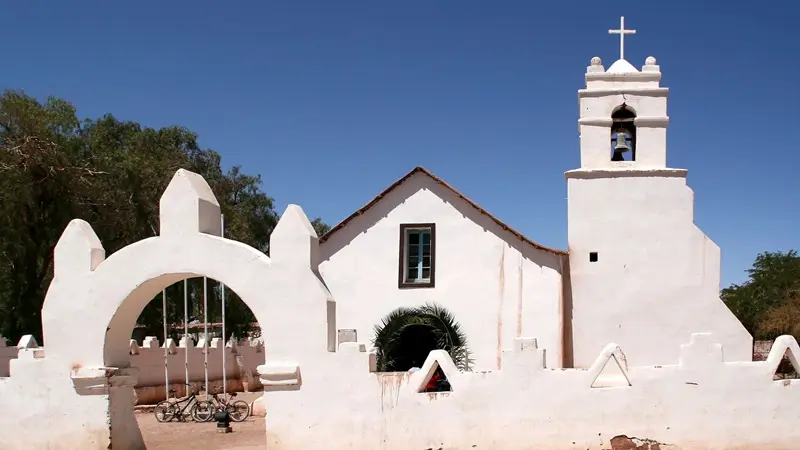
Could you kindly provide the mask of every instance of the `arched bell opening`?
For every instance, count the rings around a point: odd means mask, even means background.
[[[612,115],[611,137],[610,141],[611,145],[611,162],[636,161],[636,127],[634,122],[636,117],[635,112],[629,107],[623,103]]]

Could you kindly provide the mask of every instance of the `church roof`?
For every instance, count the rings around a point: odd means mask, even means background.
[[[558,255],[567,255],[566,251],[555,249],[536,243],[506,224],[465,196],[443,180],[426,169],[422,167],[416,167],[407,174],[395,182],[364,206],[332,228],[327,233],[320,237],[319,242],[322,243],[329,239],[334,233],[343,228],[351,221],[361,215],[374,206],[387,195],[406,181],[416,174],[422,174],[428,177],[457,196],[479,212],[492,220],[502,228],[535,248],[549,252]]]

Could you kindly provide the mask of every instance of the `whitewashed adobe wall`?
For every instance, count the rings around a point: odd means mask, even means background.
[[[694,193],[686,184],[686,170],[666,168],[667,89],[658,85],[662,73],[651,57],[640,73],[624,60],[630,72],[606,73],[596,57],[586,73],[587,88],[580,91],[581,168],[567,172],[572,322],[575,367],[587,367],[606,342],[615,342],[624,347],[632,365],[668,365],[678,362],[678,345],[694,332],[711,332],[725,346],[725,361],[749,361],[752,357],[752,337],[719,298],[721,249],[694,224]],[[635,162],[610,160],[611,114],[624,103],[635,110],[638,139]],[[597,253],[597,262],[590,262],[590,253]]]
[[[38,348],[39,346],[35,339],[32,335],[24,335],[19,341],[15,347],[8,347],[5,339],[0,336],[0,377],[8,377],[9,375],[10,361],[17,358],[20,351],[24,351],[31,349]]]
[[[159,400],[163,400],[163,387],[165,382],[164,365],[164,348],[155,337],[149,337],[140,348],[135,341],[131,341],[131,366],[139,371],[136,386],[139,404],[147,403],[139,391],[143,388],[154,386],[162,390],[158,392]],[[257,366],[264,363],[263,345],[259,341],[249,342],[243,340],[239,343],[229,342],[225,350],[227,354],[226,372],[228,380],[246,379],[253,382],[257,380]],[[168,370],[170,383],[180,385],[172,388],[182,388],[186,375],[186,350],[183,339],[177,347],[171,339],[168,339]],[[195,344],[189,339],[189,382],[205,382],[204,350],[201,343]],[[208,370],[209,380],[214,381],[223,379],[221,354],[223,350],[220,338],[215,338],[209,345]],[[9,377],[10,360],[17,359],[19,348],[25,348],[26,343],[33,342],[33,347],[39,347],[29,334],[22,338],[17,347],[0,347],[0,377]],[[252,382],[250,388],[256,385]],[[237,384],[230,383],[233,387]]]
[[[503,356],[501,371],[458,373],[446,352],[433,351],[420,372],[413,375],[370,373],[371,356],[361,343],[335,345],[336,305],[316,273],[317,241],[309,221],[298,207],[289,207],[272,236],[272,259],[249,247],[201,231],[209,207],[198,202],[216,203],[200,178],[180,170],[164,196],[162,207],[169,210],[179,199],[195,204],[183,214],[189,226],[179,227],[162,210],[162,235],[124,248],[107,259],[90,226],[78,220],[69,224],[56,249],[56,272],[43,311],[46,349],[24,347],[11,363],[11,376],[0,380],[0,409],[15,413],[0,415],[0,449],[143,449],[143,441],[132,413],[133,390],[138,374],[131,367],[129,334],[143,306],[167,285],[188,274],[210,276],[234,288],[253,311],[262,328],[268,359],[258,370],[268,414],[266,440],[268,449],[347,448],[381,448],[385,450],[416,448],[590,449],[633,448],[645,440],[678,450],[754,448],[762,450],[793,448],[800,437],[796,421],[800,399],[798,380],[773,381],[773,374],[786,350],[796,368],[800,351],[793,337],[779,338],[766,362],[724,362],[724,349],[711,334],[694,334],[686,345],[678,347],[676,364],[633,368],[617,344],[607,344],[589,369],[545,369],[545,353],[529,338],[516,338]],[[417,393],[436,363],[441,366],[452,385],[453,393],[429,395]],[[95,325],[78,328],[75,323]]]
[[[679,363],[670,366],[628,367],[623,351],[615,344],[606,344],[589,369],[544,369],[543,355],[533,339],[519,338],[505,355],[501,371],[458,373],[448,355],[442,351],[432,352],[421,371],[414,373],[368,373],[368,354],[359,351],[358,345],[343,344],[338,354],[328,356],[329,371],[314,376],[298,393],[272,393],[265,395],[269,449],[348,448],[379,448],[387,450],[418,448],[473,449],[623,450],[634,449],[716,450],[749,449],[772,450],[797,448],[800,430],[796,425],[800,402],[800,380],[773,380],[773,373],[788,348],[795,368],[800,349],[792,336],[778,338],[766,362],[723,362],[723,349],[710,334],[693,334],[689,342],[679,347]],[[452,393],[417,393],[437,360],[452,385]]]
[[[226,374],[229,379],[241,376],[241,369],[237,364],[237,357],[244,363],[243,369],[255,377],[257,373],[257,366],[264,364],[264,353],[259,340],[251,344],[245,341],[237,344],[230,340],[224,348],[220,338],[214,338],[208,345],[208,374],[210,380],[222,380],[222,352],[226,351]],[[133,340],[131,343],[131,366],[139,369],[139,374],[137,386],[161,386],[165,383],[164,362],[164,346],[160,345],[156,337],[148,337],[140,348]],[[187,348],[183,345],[188,342],[182,340],[177,347],[172,339],[167,340],[167,353],[169,379],[171,383],[185,383],[186,369],[185,365]],[[191,382],[205,380],[205,350],[202,341],[195,345],[189,338],[189,377]]]
[[[228,392],[257,391],[262,387],[258,381],[257,367],[264,363],[263,347],[260,340],[235,342],[231,340],[223,347],[221,338],[213,338],[205,349],[202,338],[196,346],[190,338],[181,340],[177,347],[172,339],[167,340],[167,363],[170,385],[171,397],[182,396],[191,390],[204,389],[207,369],[209,392],[220,392],[225,379]],[[165,389],[165,350],[156,337],[147,337],[141,348],[131,339],[131,366],[137,369],[139,374],[135,388],[137,405],[155,404],[166,398]],[[186,389],[186,360],[188,344],[188,373],[190,389]],[[224,351],[226,359],[224,378],[222,356]],[[205,352],[209,353],[206,368]]]
[[[550,363],[557,367],[561,365],[562,327],[560,257],[536,248],[516,237],[424,173],[417,172],[319,246],[323,260],[320,265],[326,284],[337,300],[337,320],[339,329],[356,329],[359,342],[368,343],[374,338],[374,327],[387,314],[399,306],[416,307],[428,302],[435,302],[451,311],[466,334],[475,371],[500,368],[503,349],[511,346],[515,337],[536,333],[550,354]],[[435,223],[435,288],[398,289],[399,225],[409,223]]]
[[[139,373],[131,366],[129,338],[141,310],[162,289],[189,276],[209,276],[231,287],[251,309],[262,328],[262,337],[273,360],[292,361],[310,368],[334,345],[327,339],[333,335],[335,303],[315,272],[317,237],[301,208],[290,205],[276,227],[271,242],[272,259],[244,244],[219,237],[220,208],[207,183],[198,175],[179,169],[161,199],[161,235],[134,243],[105,258],[105,250],[88,223],[75,219],[66,228],[55,249],[54,278],[47,293],[42,312],[45,350],[22,351],[19,358],[11,361],[10,378],[0,379],[0,410],[15,412],[0,415],[0,434],[4,435],[0,449],[142,449],[144,444],[133,413],[133,389]]]

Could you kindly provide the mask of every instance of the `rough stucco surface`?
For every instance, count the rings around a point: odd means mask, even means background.
[[[374,336],[374,327],[388,313],[400,306],[414,307],[429,302],[436,302],[453,312],[466,334],[475,370],[498,369],[502,357],[501,350],[511,347],[514,338],[535,333],[548,352],[548,365],[561,367],[562,341],[562,315],[560,307],[561,276],[558,256],[515,239],[497,224],[422,173],[413,176],[319,247],[323,260],[319,267],[326,284],[336,298],[338,329],[356,329],[359,342],[369,343]],[[400,224],[436,222],[435,253],[435,288],[398,289],[399,241]]]

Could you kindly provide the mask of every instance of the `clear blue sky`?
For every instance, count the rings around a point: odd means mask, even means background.
[[[800,102],[800,32],[796,26],[800,3],[787,0],[769,2],[769,8],[755,7],[753,2],[692,1],[646,2],[433,1],[429,0],[378,1],[77,1],[9,2],[3,7],[1,87],[21,89],[37,97],[54,95],[73,101],[82,117],[97,117],[107,112],[151,126],[184,125],[199,134],[201,145],[220,151],[226,166],[236,165],[263,176],[265,190],[282,210],[288,202],[300,204],[308,213],[334,225],[415,166],[424,165],[510,225],[546,245],[567,248],[566,185],[562,172],[578,167],[577,94],[590,58],[599,55],[607,66],[618,57],[618,38],[606,32],[618,27],[620,14],[637,34],[626,39],[626,58],[639,67],[650,54],[657,58],[663,73],[662,83],[671,89],[668,161],[671,166],[689,169],[689,183],[695,192],[695,221],[723,250],[723,285],[744,279],[744,272],[759,251],[800,248],[798,109]]]

